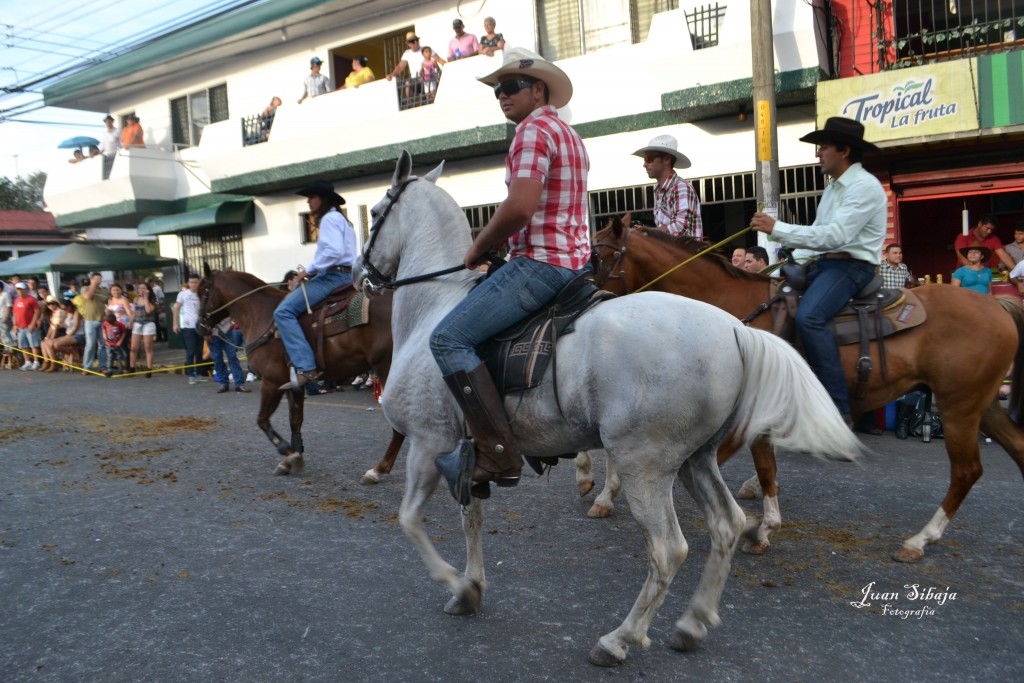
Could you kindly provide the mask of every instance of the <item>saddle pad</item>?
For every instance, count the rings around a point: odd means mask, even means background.
[[[566,285],[550,304],[533,315],[503,331],[477,349],[479,355],[487,366],[501,395],[532,389],[540,383],[553,356],[558,338],[573,331],[572,324],[577,317],[594,305],[615,295],[597,288],[593,281],[593,274],[588,272],[579,276]]]
[[[358,292],[347,305],[347,324],[350,329],[368,324],[369,320],[369,300],[364,292]]]

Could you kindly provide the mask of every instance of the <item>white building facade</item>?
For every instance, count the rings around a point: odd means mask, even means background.
[[[53,163],[44,199],[61,227],[83,229],[98,226],[133,227],[142,235],[159,235],[162,255],[181,259],[192,269],[234,267],[275,282],[289,269],[311,260],[314,248],[304,224],[305,200],[294,193],[313,178],[327,178],[347,200],[346,211],[362,239],[369,227],[368,209],[383,196],[400,150],[409,149],[421,174],[443,160],[446,169],[439,183],[466,209],[472,225],[480,228],[505,195],[504,157],[513,133],[489,90],[475,79],[501,65],[502,52],[445,64],[433,100],[414,88],[411,100],[402,79],[388,80],[411,31],[445,57],[453,18],[463,18],[467,31],[482,36],[484,15],[467,14],[464,4],[385,0],[357,4],[335,0],[276,0],[192,26],[65,79],[43,92],[47,104],[141,118],[146,147],[120,150],[106,180],[100,158],[77,164]],[[653,186],[633,152],[658,135],[673,134],[694,165],[682,173],[695,184],[702,199],[706,237],[718,240],[743,228],[756,207],[754,183],[754,121],[751,115],[751,51],[749,2],[726,5],[678,0],[491,0],[482,10],[495,18],[508,47],[526,47],[556,61],[574,80],[573,100],[559,113],[582,135],[591,158],[591,226],[601,227],[609,215],[650,210]],[[823,185],[812,147],[797,140],[815,127],[814,88],[822,76],[813,7],[805,2],[772,1],[778,112],[778,142],[783,212],[809,221]],[[311,57],[320,56],[333,88],[341,85],[354,57],[364,54],[378,79],[354,90],[339,90],[298,104]],[[275,95],[283,100],[268,130],[260,127],[259,114]]]

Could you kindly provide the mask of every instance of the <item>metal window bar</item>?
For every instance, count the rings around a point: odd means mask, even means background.
[[[442,73],[437,69],[434,79],[426,81],[417,75],[408,77],[402,77],[394,79],[396,83],[396,93],[398,98],[400,111],[432,104],[434,100]]]
[[[181,282],[185,282],[190,272],[201,276],[204,271],[204,265],[208,265],[211,269],[222,270],[229,268],[241,271],[245,270],[241,225],[224,225],[180,233],[183,256]]]
[[[1024,48],[1024,3],[1013,0],[892,0],[892,28],[887,30],[884,16],[871,12],[872,33],[880,45],[888,43],[893,46],[894,60],[883,64],[881,68],[895,68],[960,58],[981,53],[998,52]],[[866,10],[857,6],[868,4],[866,0],[856,0],[854,9]]]
[[[728,6],[717,4],[705,5],[685,13],[692,44],[694,50],[717,46],[719,38],[719,26],[725,15]]]

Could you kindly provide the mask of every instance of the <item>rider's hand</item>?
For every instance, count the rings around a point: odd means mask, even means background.
[[[767,214],[760,212],[756,212],[751,219],[750,226],[753,230],[766,233],[767,234],[771,234],[774,228],[776,222],[775,218]]]

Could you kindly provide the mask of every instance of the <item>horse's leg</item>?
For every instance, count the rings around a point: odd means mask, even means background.
[[[1024,476],[1024,433],[1018,425],[1013,422],[1006,410],[1001,406],[999,400],[995,399],[982,416],[981,427],[982,431],[1002,446],[1016,463]]]
[[[272,426],[270,418],[278,407],[283,395],[272,382],[261,382],[260,406],[257,418],[257,424],[282,456],[291,454],[291,445],[280,436]],[[290,467],[285,471],[280,463],[275,470],[275,475],[287,475],[290,471]]]
[[[684,463],[679,472],[679,476],[687,490],[703,511],[712,542],[708,558],[697,588],[685,613],[675,624],[676,631],[671,644],[674,649],[685,651],[693,651],[707,635],[707,627],[719,625],[718,606],[730,569],[733,556],[744,525],[745,515],[733,498],[721,477],[717,464],[713,464],[710,457],[704,458],[698,453]]]
[[[606,475],[604,487],[587,514],[593,518],[604,518],[610,516],[614,508],[614,498],[618,496],[622,490],[622,484],[611,458],[606,451]]]
[[[286,475],[293,472],[297,473],[302,470],[304,463],[303,455],[304,447],[301,432],[304,416],[304,405],[305,395],[304,391],[297,392],[292,391],[278,393],[286,393],[289,410],[289,420],[291,432],[291,438],[290,447],[286,453],[285,458],[277,467],[274,474]],[[268,383],[273,388],[273,383]]]
[[[750,525],[745,529],[742,549],[746,553],[758,555],[765,553],[770,546],[769,535],[781,527],[781,512],[778,502],[777,465],[773,446],[765,438],[759,438],[750,447],[755,466],[757,480],[763,494],[763,515],[760,525]]]
[[[392,470],[398,454],[405,440],[405,436],[394,430],[386,452],[382,460],[375,466],[363,475],[361,482],[369,485],[379,483],[381,475],[389,474]]]
[[[576,481],[581,497],[586,495],[594,488],[594,480],[592,468],[592,460],[589,451],[580,451],[574,460],[575,468]]]
[[[720,446],[717,453],[717,462],[720,467],[734,455],[740,449],[743,443],[733,431]],[[756,474],[743,483],[735,494],[737,499],[754,499],[760,492],[760,488],[758,482],[758,475]],[[755,468],[758,463],[755,457]]]
[[[902,547],[893,554],[893,559],[900,562],[915,562],[923,558],[925,546],[940,539],[953,516],[982,472],[979,444],[979,420],[977,416],[968,416],[958,411],[955,404],[943,402],[943,428],[946,448],[951,467],[950,480],[946,495],[931,519],[922,530],[912,537],[904,541]]]
[[[475,498],[467,508],[463,523],[467,541],[467,566],[465,575],[461,574],[440,556],[426,532],[423,521],[425,504],[435,489],[441,476],[434,464],[434,454],[424,455],[417,444],[412,443],[407,458],[407,476],[406,491],[400,507],[399,520],[403,531],[416,547],[432,578],[446,586],[453,596],[445,607],[446,612],[453,615],[472,614],[479,611],[485,582],[483,565],[482,540],[483,509],[481,501]]]
[[[679,526],[673,505],[672,488],[674,473],[665,471],[659,462],[664,458],[644,457],[638,462],[635,452],[628,455],[630,465],[621,467],[622,482],[632,513],[642,530],[648,557],[649,571],[641,591],[625,620],[617,629],[601,637],[589,654],[589,661],[599,666],[615,666],[624,661],[630,645],[649,646],[648,630],[657,610],[665,599],[672,580],[688,553],[688,547]]]

